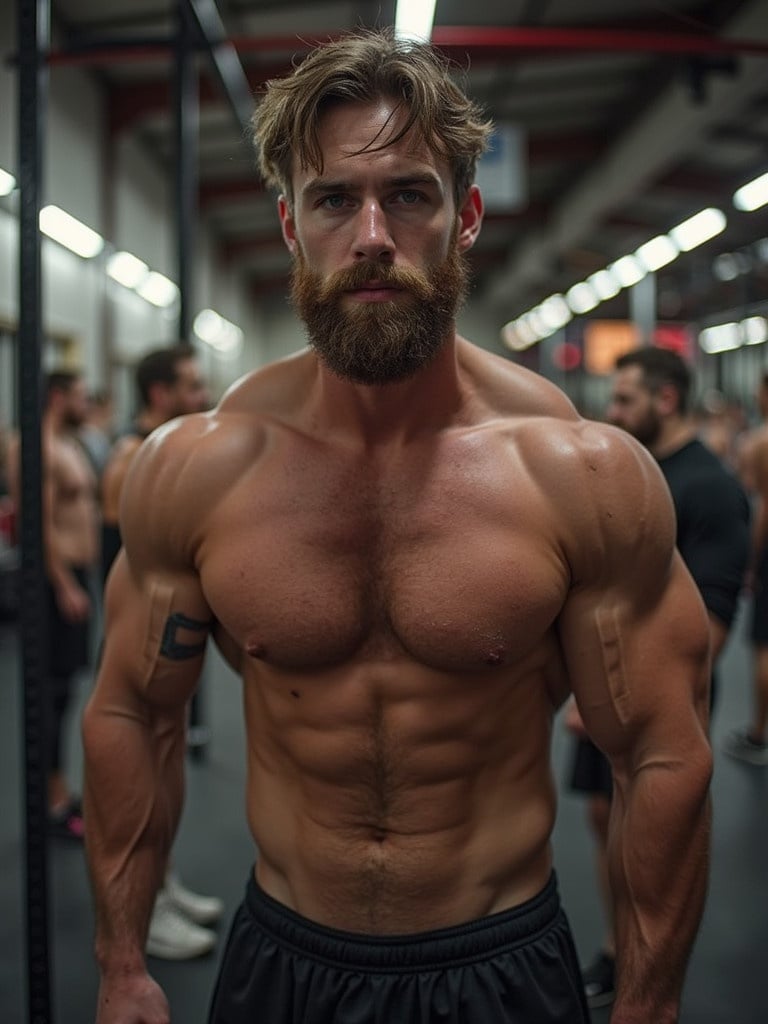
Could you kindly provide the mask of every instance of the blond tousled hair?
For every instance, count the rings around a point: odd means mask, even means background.
[[[375,139],[365,150],[376,151],[397,142],[413,128],[435,154],[446,159],[452,170],[455,199],[459,205],[474,179],[477,160],[487,147],[492,125],[452,79],[452,67],[432,46],[397,40],[391,30],[355,33],[314,49],[288,77],[267,81],[263,97],[253,116],[252,124],[260,171],[267,185],[278,188],[291,202],[294,159],[302,170],[311,168],[322,174],[322,155],[318,138],[318,123],[325,110],[342,103],[368,102],[390,97],[406,110],[408,116],[400,130],[377,145]]]

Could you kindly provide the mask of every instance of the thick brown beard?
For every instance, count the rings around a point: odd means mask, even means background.
[[[430,362],[453,332],[455,316],[466,296],[468,277],[466,261],[453,247],[445,261],[424,273],[375,261],[360,262],[325,279],[309,268],[301,251],[297,255],[292,274],[291,298],[307,329],[310,343],[328,368],[342,378],[365,385],[381,385],[406,379]],[[342,296],[351,289],[360,288],[372,280],[392,284],[403,290],[394,301],[361,303],[350,309],[342,309]]]

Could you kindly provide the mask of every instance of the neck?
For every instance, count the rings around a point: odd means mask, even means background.
[[[673,417],[663,421],[659,436],[654,443],[648,446],[650,452],[657,459],[662,459],[673,454],[696,437],[696,429],[693,423],[684,417]]]
[[[71,432],[71,428],[65,422],[62,416],[56,410],[50,409],[44,413],[41,426],[43,430],[51,434],[60,435],[66,434]]]
[[[167,421],[169,417],[162,415],[159,411],[150,409],[143,409],[136,418],[136,424],[139,429],[146,434],[150,433]]]
[[[464,342],[453,335],[428,364],[407,380],[381,385],[362,385],[337,377],[318,359],[311,413],[314,421],[320,420],[333,432],[346,435],[371,446],[407,441],[423,431],[443,427],[455,419],[464,401],[459,371],[457,347]]]

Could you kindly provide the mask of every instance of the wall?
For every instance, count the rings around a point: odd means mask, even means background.
[[[43,169],[43,203],[55,203],[106,237],[105,254],[92,260],[83,259],[45,238],[42,251],[44,327],[48,335],[69,340],[70,359],[80,364],[91,388],[116,390],[119,418],[125,418],[132,403],[129,368],[149,348],[177,339],[176,311],[159,309],[106,277],[106,257],[114,250],[127,249],[154,269],[174,279],[175,237],[172,185],[156,160],[133,138],[119,138],[111,155],[107,150],[104,98],[98,81],[82,68],[55,68],[50,72]],[[263,319],[240,280],[220,266],[213,242],[202,225],[195,252],[193,309],[212,308],[242,328],[245,337],[241,353],[223,356],[200,344],[201,359],[217,396],[239,375],[266,360]],[[18,321],[18,193],[0,200],[0,323],[12,326]],[[15,70],[3,61],[0,65],[0,167],[17,176],[17,85]],[[6,56],[16,50],[15,4],[0,4],[0,54]]]

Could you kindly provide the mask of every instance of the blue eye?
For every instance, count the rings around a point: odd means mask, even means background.
[[[334,210],[341,209],[345,202],[345,197],[340,194],[334,194],[324,197],[321,204],[328,209]]]
[[[401,201],[406,205],[414,205],[420,200],[421,196],[417,191],[411,190],[405,190],[399,194]]]

